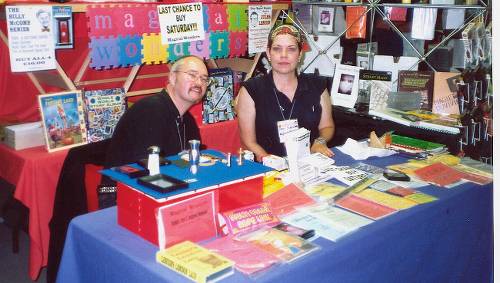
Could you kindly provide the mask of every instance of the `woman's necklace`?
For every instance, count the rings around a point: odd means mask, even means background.
[[[288,119],[286,119],[284,113],[284,109],[280,103],[277,94],[277,89],[273,80],[273,91],[278,105],[282,116],[283,120],[290,120],[294,109],[295,101],[296,103],[295,94],[292,99],[292,104]],[[297,87],[296,85],[295,90],[296,92]],[[283,91],[282,93],[284,94]],[[286,94],[285,95],[286,97]]]
[[[282,116],[283,120],[287,120],[285,118],[284,112],[284,108],[281,105],[278,98],[277,94],[276,89],[277,88],[273,87],[274,94],[278,105]],[[292,104],[288,119],[289,120],[290,120],[292,115],[295,103],[295,95],[292,100]]]

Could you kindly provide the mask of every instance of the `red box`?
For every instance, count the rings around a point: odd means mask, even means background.
[[[237,208],[262,202],[263,200],[263,176],[261,174],[254,177],[250,177],[231,182],[225,183],[205,189],[198,190],[192,193],[175,198],[163,199],[155,199],[142,192],[122,183],[118,182],[117,205],[118,223],[129,230],[156,245],[158,245],[158,234],[155,210],[164,205],[174,203],[213,190],[215,191],[216,205],[216,212],[223,212],[232,210]]]

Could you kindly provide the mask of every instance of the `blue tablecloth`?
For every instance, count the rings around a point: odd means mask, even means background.
[[[291,263],[282,265],[264,274],[256,279],[250,279],[237,271],[220,282],[416,282],[492,282],[493,274],[493,244],[492,185],[480,186],[468,183],[454,189],[446,189],[429,186],[419,190],[438,197],[439,201],[422,205],[399,212],[366,226],[334,243],[320,238],[314,241],[322,249]],[[58,276],[58,282],[190,282],[182,276],[155,262],[156,247],[117,224],[116,208],[114,207],[74,218],[70,224]],[[381,166],[404,162],[404,158],[396,156],[385,158],[369,158],[365,163]],[[356,162],[336,150],[336,164],[341,165]]]

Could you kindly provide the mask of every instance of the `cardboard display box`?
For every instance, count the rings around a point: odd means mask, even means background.
[[[8,146],[16,150],[19,150],[32,147],[40,146],[45,144],[42,123],[40,121],[36,122],[28,123],[13,125],[5,127],[5,136],[4,143]]]

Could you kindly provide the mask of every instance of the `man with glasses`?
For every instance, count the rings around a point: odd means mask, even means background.
[[[148,147],[155,145],[159,147],[162,154],[167,155],[174,155],[187,148],[188,140],[193,139],[200,139],[199,129],[193,117],[188,111],[191,106],[201,100],[205,93],[209,82],[207,69],[204,63],[200,58],[193,56],[188,56],[180,59],[173,64],[168,75],[168,85],[159,93],[143,98],[126,111],[118,123],[111,139],[96,144],[89,150],[70,153],[72,162],[77,164],[69,165],[64,177],[67,187],[58,188],[54,210],[62,212],[54,215],[50,225],[51,233],[47,282],[55,281],[60,259],[62,254],[67,228],[72,217],[84,213],[87,208],[78,197],[81,193],[79,178],[83,180],[85,172],[83,164],[91,160],[101,165],[101,149],[107,153],[104,165],[107,168],[132,163],[147,157]],[[97,189],[98,199],[100,208],[116,205],[116,182],[104,176]],[[73,181],[67,182],[71,177],[75,177]],[[79,156],[84,152],[85,156]]]
[[[160,92],[140,100],[124,113],[116,127],[107,152],[105,168],[131,163],[147,157],[147,148],[154,145],[160,147],[161,155],[174,155],[188,148],[188,141],[192,139],[200,139],[199,129],[193,117],[188,111],[190,107],[199,102],[205,94],[209,83],[208,71],[204,63],[200,58],[193,56],[187,56],[180,59],[173,64],[168,75],[168,86]]]

